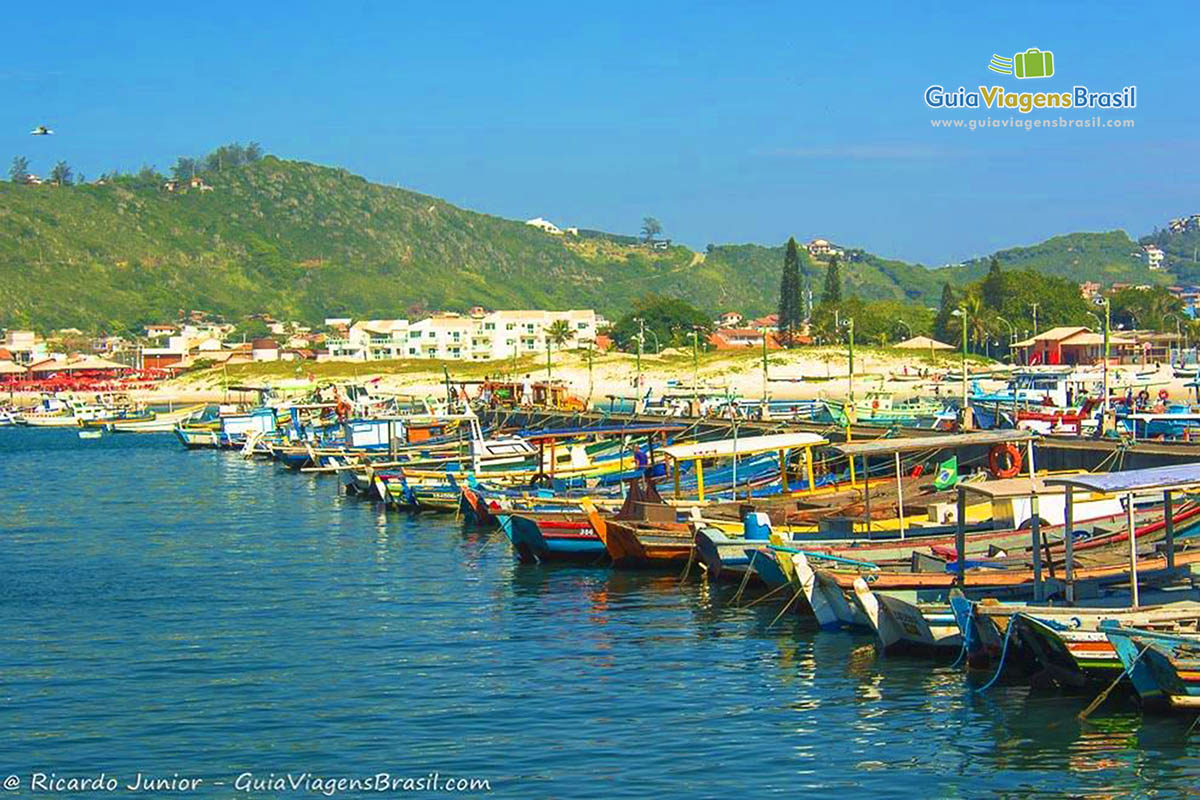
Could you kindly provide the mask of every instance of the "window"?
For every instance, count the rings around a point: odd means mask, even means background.
[[[583,322],[579,322],[578,324],[577,322],[577,329],[580,330],[586,330],[588,326],[587,327],[587,323]]]
[[[490,331],[495,329],[495,324],[490,322],[483,324],[483,329]]]
[[[515,329],[515,324],[513,323],[507,323],[506,326],[506,330],[510,331]]]

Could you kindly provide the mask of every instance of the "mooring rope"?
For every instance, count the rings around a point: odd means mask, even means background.
[[[973,693],[980,694],[988,690],[999,678],[1003,670],[1009,643],[1014,627],[1014,622],[1018,615],[1015,612],[1009,619],[1009,623],[1007,627],[1000,658],[996,672],[989,681],[979,688],[972,690]]]

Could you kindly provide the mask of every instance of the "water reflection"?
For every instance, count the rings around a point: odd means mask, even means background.
[[[0,723],[10,734],[1,748],[4,763],[72,769],[192,769],[218,774],[256,760],[341,775],[356,768],[491,776],[498,797],[599,795],[614,797],[798,794],[896,797],[1175,796],[1193,793],[1200,782],[1200,752],[1184,718],[1145,716],[1127,700],[1107,703],[1085,724],[1074,718],[1088,700],[1001,686],[977,696],[960,670],[915,659],[877,657],[869,637],[822,633],[790,613],[776,620],[785,596],[751,606],[752,592],[735,604],[736,586],[711,584],[695,576],[681,587],[678,572],[644,573],[562,565],[515,564],[504,536],[435,517],[409,517],[339,493],[336,479],[291,473],[229,453],[183,453],[170,437],[114,437],[84,451],[74,435],[0,431],[0,474],[8,507],[0,525],[0,619],[7,639],[0,651]],[[87,467],[63,471],[64,459]]]

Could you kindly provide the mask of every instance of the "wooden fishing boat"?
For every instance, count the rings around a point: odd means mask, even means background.
[[[173,431],[176,425],[186,425],[200,418],[206,407],[204,403],[170,411],[158,411],[141,418],[115,419],[104,423],[105,427],[112,432],[123,433],[169,433]]]
[[[1124,626],[1113,621],[1102,624],[1102,629],[1117,653],[1125,673],[1143,702],[1155,704],[1164,702],[1168,707],[1193,712],[1200,709],[1200,634],[1194,626],[1177,626],[1169,630],[1160,630]]]
[[[895,595],[873,592],[861,577],[854,581],[851,598],[875,635],[877,649],[884,653],[903,652],[916,652],[938,655],[954,655],[961,651],[962,639],[953,611],[948,604],[927,604],[921,606]]]
[[[519,560],[525,563],[538,563],[552,561],[591,563],[607,562],[608,558],[606,546],[596,533],[587,518],[581,515],[537,515],[528,512],[501,515],[501,527],[508,537]]]

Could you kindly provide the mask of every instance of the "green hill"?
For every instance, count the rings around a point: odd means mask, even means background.
[[[1165,273],[1149,271],[1140,253],[1140,246],[1124,232],[1119,230],[1102,233],[1079,233],[1057,236],[1035,245],[1002,250],[994,254],[1004,269],[1030,269],[1047,274],[1078,281],[1149,283],[1167,283],[1171,277]],[[953,286],[982,278],[987,272],[992,256],[987,256],[934,271],[938,281],[949,280]]]
[[[268,157],[236,168],[201,173],[212,191],[169,192],[151,175],[69,187],[0,184],[0,326],[64,327],[113,330],[176,317],[181,310],[199,309],[233,318],[261,311],[315,323],[327,316],[384,317],[470,307],[593,307],[614,318],[648,292],[680,297],[710,312],[729,308],[756,315],[775,308],[783,246],[721,245],[699,254],[679,245],[660,250],[594,231],[579,237],[554,237],[518,222],[460,209],[434,197],[370,183],[343,170]],[[1123,233],[1078,234],[1000,253],[1004,263],[1073,277],[1130,278],[1140,268],[1127,257],[1136,247]],[[841,271],[848,291],[864,298],[936,304],[943,279],[959,285],[982,272],[981,261],[941,271],[849,250]],[[818,296],[826,267],[802,251],[802,263]]]

